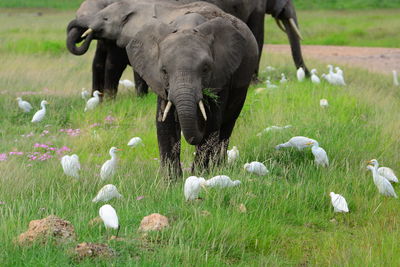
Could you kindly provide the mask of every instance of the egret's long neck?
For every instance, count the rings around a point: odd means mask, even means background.
[[[43,102],[41,105],[42,110],[46,110],[45,104]]]
[[[110,152],[111,159],[112,161],[116,161],[117,160],[117,156],[115,152],[111,151],[113,152]]]

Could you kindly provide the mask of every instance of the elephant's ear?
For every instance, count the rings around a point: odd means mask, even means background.
[[[219,17],[210,20],[196,27],[196,30],[210,38],[211,48],[214,57],[213,76],[213,87],[220,88],[225,85],[240,65],[242,60],[243,51],[245,47],[246,40],[238,30],[238,29],[234,27],[230,21]]]
[[[159,53],[159,43],[169,34],[174,30],[171,27],[157,20],[154,20],[144,25],[141,29],[128,44],[126,48],[129,60],[134,70],[144,79],[154,92],[166,100],[166,93],[162,81],[159,68],[158,69]]]

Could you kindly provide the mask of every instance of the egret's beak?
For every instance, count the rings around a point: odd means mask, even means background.
[[[371,160],[366,162],[369,164],[372,164],[373,162]]]
[[[310,142],[306,143],[306,145],[310,145],[315,144],[313,142]]]
[[[117,151],[123,151],[123,149],[117,149]]]

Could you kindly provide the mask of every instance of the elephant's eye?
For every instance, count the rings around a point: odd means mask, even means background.
[[[206,74],[209,70],[209,66],[208,65],[204,65],[202,70],[203,74]]]
[[[167,75],[167,71],[164,66],[163,68],[162,66],[161,72],[165,75]]]
[[[103,18],[104,21],[108,21],[108,18],[106,17]]]

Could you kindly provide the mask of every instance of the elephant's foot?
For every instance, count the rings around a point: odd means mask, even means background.
[[[104,92],[104,98],[108,99],[115,100],[117,95],[117,90],[115,89],[105,89]]]
[[[224,156],[225,151],[223,151],[223,147],[225,147],[224,143],[219,140],[219,132],[215,132],[208,137],[206,141],[196,147],[196,155],[194,161],[192,165],[192,173],[202,173],[211,168],[219,165],[223,162]]]
[[[163,160],[161,164],[161,167],[162,171],[166,177],[168,181],[176,181],[180,179],[182,179],[183,175],[181,166],[179,161],[177,162],[178,161],[173,162],[168,160]]]

